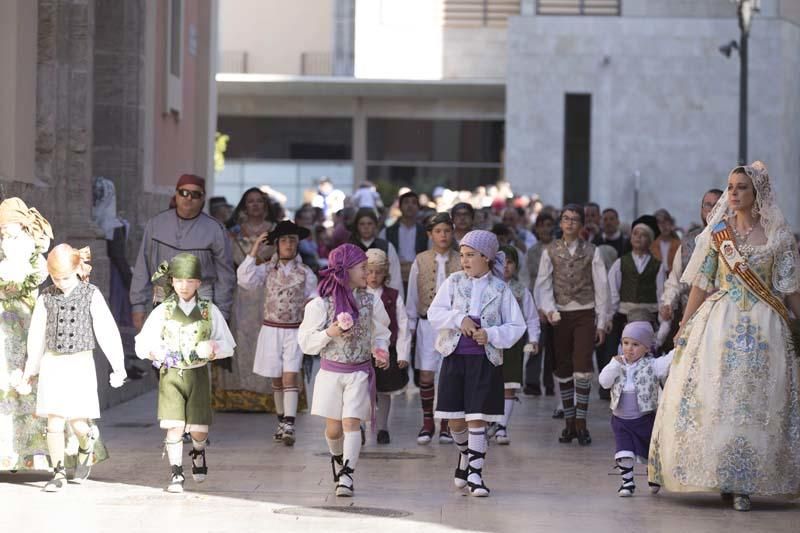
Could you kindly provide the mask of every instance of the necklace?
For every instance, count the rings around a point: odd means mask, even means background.
[[[747,242],[756,225],[754,224],[746,231],[742,234],[736,229],[735,219],[734,221],[728,221],[732,231],[737,241],[739,250],[742,256],[749,258],[755,250],[754,246]]]

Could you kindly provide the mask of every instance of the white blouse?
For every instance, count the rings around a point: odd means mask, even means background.
[[[482,292],[487,288],[491,273],[487,273],[479,278],[469,278],[472,283],[471,300],[468,314],[452,308],[453,297],[455,289],[452,274],[438,290],[428,311],[428,319],[435,330],[450,329],[460,329],[463,319],[468,316],[480,316]],[[503,291],[500,306],[500,312],[502,323],[498,326],[481,328],[486,330],[489,344],[500,349],[507,349],[512,347],[524,332],[526,325],[522,312],[511,290]]]
[[[155,307],[145,322],[141,331],[135,338],[135,353],[141,359],[150,359],[150,354],[161,350],[161,336],[165,321],[164,310],[164,304]],[[233,356],[236,343],[221,312],[215,304],[209,302],[211,313],[211,330],[210,339],[216,342],[218,347],[214,359],[221,359]],[[197,303],[194,296],[190,301],[183,301],[180,297],[178,305],[187,316],[191,313]],[[196,366],[203,366],[206,362],[202,362]]]
[[[96,340],[111,366],[114,373],[125,374],[124,353],[121,338],[116,322],[100,290],[94,289],[90,305],[90,312],[92,319],[92,327],[94,331]],[[25,375],[30,376],[39,374],[41,359],[46,351],[46,340],[47,310],[44,303],[44,295],[40,295],[37,299],[32,315],[27,340],[27,360],[25,368]],[[64,294],[68,296],[74,288]]]

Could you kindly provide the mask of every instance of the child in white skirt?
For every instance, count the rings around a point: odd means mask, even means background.
[[[307,304],[298,335],[300,345],[304,353],[321,356],[321,364],[315,382],[311,414],[326,418],[325,436],[331,455],[331,463],[337,496],[352,496],[354,488],[353,475],[359,459],[361,444],[360,422],[369,417],[374,422],[374,407],[376,395],[375,369],[372,362],[373,356],[379,369],[389,367],[390,320],[380,299],[367,292],[367,255],[358,247],[346,242],[330,252],[328,268],[320,272],[319,296]]]
[[[65,444],[64,428],[67,421],[78,439],[79,445],[74,481],[78,483],[85,481],[90,473],[93,451],[100,432],[91,420],[100,418],[100,412],[93,352],[96,338],[111,366],[110,385],[115,388],[121,387],[126,377],[123,348],[117,325],[99,289],[87,281],[91,267],[85,263],[90,259],[89,248],[77,250],[65,243],[55,247],[48,255],[47,268],[54,285],[45,289],[37,299],[32,316],[27,342],[28,357],[23,376],[23,384],[29,384],[32,376],[39,375],[37,394],[36,417],[47,417],[47,440],[54,476],[44,487],[45,492],[56,492],[66,488],[67,480],[64,466]]]

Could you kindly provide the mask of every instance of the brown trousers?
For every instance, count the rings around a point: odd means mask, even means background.
[[[594,309],[574,311],[560,311],[561,320],[554,328],[554,348],[555,354],[554,373],[557,378],[563,379],[572,378],[574,372],[587,373],[593,373],[593,359],[594,345],[596,330]]]

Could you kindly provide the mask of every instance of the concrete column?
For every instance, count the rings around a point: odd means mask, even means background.
[[[357,189],[359,183],[366,179],[367,175],[367,119],[361,98],[358,98],[355,103],[354,110],[352,132],[353,186],[353,190]]]

